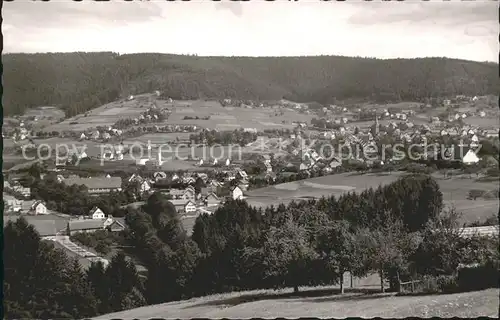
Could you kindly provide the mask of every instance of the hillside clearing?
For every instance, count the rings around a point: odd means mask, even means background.
[[[286,317],[290,318],[305,317],[333,318],[356,317],[392,317],[396,318],[413,317],[477,317],[481,316],[498,317],[499,289],[491,289],[475,292],[441,295],[411,296],[395,296],[391,294],[348,292],[342,296],[336,293],[335,289],[320,290],[314,289],[294,295],[288,292],[291,290],[248,292],[223,294],[145,307],[104,315],[95,319],[126,318],[242,318],[267,318]]]
[[[402,172],[394,172],[389,174],[376,174],[342,173],[280,184],[248,191],[246,200],[251,206],[262,207],[282,203],[286,204],[290,202],[312,197],[319,198],[333,195],[338,196],[347,192],[354,192],[358,193],[368,188],[376,188],[380,185],[385,185],[393,182],[406,173]],[[463,212],[462,222],[470,223],[478,220],[482,221],[498,212],[499,208],[498,200],[487,200],[481,199],[468,201],[467,196],[470,190],[474,189],[487,190],[496,190],[498,186],[497,182],[479,182],[474,179],[459,176],[444,179],[442,175],[434,174],[433,176],[439,184],[442,193],[445,206],[454,206],[458,211]]]

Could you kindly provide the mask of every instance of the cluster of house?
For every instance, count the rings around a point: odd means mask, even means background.
[[[18,128],[15,128],[12,138],[15,141],[19,141],[24,140],[31,136],[31,130],[28,130],[25,126],[24,121],[20,121],[19,126]]]
[[[170,175],[170,180],[189,186],[184,189],[177,189],[173,188],[165,189],[155,187],[155,183],[167,178],[167,173],[160,171],[154,173],[151,178],[143,178],[137,174],[133,174],[127,179],[128,183],[135,182],[139,185],[138,192],[143,195],[148,195],[156,191],[169,195],[173,204],[179,213],[192,213],[202,209],[215,207],[224,201],[224,197],[230,197],[234,199],[241,199],[244,191],[248,189],[248,176],[245,170],[235,169],[220,170],[220,181],[216,179],[209,179],[207,173],[192,173],[178,174],[174,173]],[[96,196],[122,190],[122,178],[108,175],[104,177],[94,177],[84,178],[74,175],[69,176],[57,175],[57,181],[69,185],[85,185],[90,196]],[[44,215],[50,213],[43,201],[21,200],[13,196],[4,193],[5,212],[32,215]],[[30,195],[30,188],[25,188],[16,182],[11,183],[4,181],[4,191],[15,190],[22,190],[27,199]],[[198,178],[202,179],[205,185],[197,194],[193,186]],[[232,183],[232,187],[226,187],[230,194],[221,194],[221,190],[225,190],[224,185],[228,186],[235,178],[238,183]],[[93,218],[102,215],[102,211],[99,210],[90,214]]]
[[[102,210],[97,207],[93,207],[87,216],[83,216],[76,219],[71,219],[68,221],[67,228],[64,232],[69,232],[68,236],[75,233],[86,232],[84,233],[94,232],[100,230],[107,230],[113,232],[123,231],[126,227],[125,222],[123,218],[115,218],[110,215],[106,216]]]
[[[110,127],[112,126],[108,126],[104,128],[99,130],[100,129],[91,130],[84,132],[81,133],[79,139],[80,140],[108,141],[113,136],[120,136],[124,132],[121,130],[117,129]]]
[[[376,147],[376,140],[384,136],[389,136],[396,140],[417,144],[424,146],[430,138],[440,136],[459,137],[462,143],[459,147],[461,148],[460,152],[447,152],[454,155],[453,161],[461,161],[466,164],[478,163],[479,159],[475,152],[479,144],[480,139],[494,136],[498,136],[498,130],[488,130],[482,129],[468,125],[456,126],[441,129],[435,128],[431,129],[429,125],[425,124],[421,125],[416,125],[410,121],[403,121],[397,122],[391,121],[385,126],[379,124],[377,116],[374,123],[370,128],[364,129],[360,129],[356,127],[346,127],[342,126],[337,129],[324,131],[313,137],[316,138],[332,140],[338,139],[350,145],[360,145],[364,155],[371,150],[369,146]],[[327,161],[321,158],[319,154],[313,150],[302,150],[297,147],[290,151],[292,155],[299,157],[304,160],[298,164],[289,164],[290,167],[295,166],[301,171],[316,171],[321,170],[326,173],[332,172],[336,167],[342,166],[342,161],[339,156],[331,158]],[[383,165],[383,161],[378,161],[368,160],[362,157],[354,159],[365,163],[370,166],[377,162]],[[302,139],[300,129],[297,127],[293,134],[290,135],[290,139]]]
[[[59,233],[67,231],[69,228],[70,233],[77,232],[90,232],[98,230],[107,229],[114,231],[123,230],[125,225],[123,219],[106,216],[101,209],[95,207],[90,211],[88,216],[75,219],[69,219],[67,229],[62,226],[55,226],[61,219],[56,213],[48,209],[46,203],[41,200],[26,200],[31,196],[30,188],[24,188],[15,180],[11,182],[4,180],[4,191],[3,195],[4,207],[4,217],[13,217],[26,216],[39,232],[42,237],[54,236]],[[97,195],[116,190],[121,190],[121,178],[117,177],[105,177],[81,178],[77,176],[72,176],[65,178],[61,175],[57,176],[58,181],[62,182],[68,185],[86,185],[91,195]],[[21,199],[17,196],[21,194],[21,189],[26,199]],[[15,196],[7,193],[14,190],[18,192]],[[45,217],[41,220],[36,218],[38,217]]]
[[[35,215],[46,215],[50,213],[46,206],[44,202],[40,200],[27,200],[19,199],[13,196],[3,192],[4,208],[4,214],[8,214],[10,213],[14,214]]]
[[[4,192],[10,193],[14,193],[21,196],[21,197],[26,199],[30,198],[31,194],[31,189],[26,187],[23,187],[19,181],[14,180],[11,182],[4,180]]]
[[[126,226],[124,218],[116,218],[109,215],[107,217],[100,209],[96,207],[91,210],[87,216],[83,216],[76,218],[71,218],[65,217],[59,214],[48,211],[43,203],[39,201],[32,201],[32,210],[26,215],[4,215],[4,224],[8,221],[17,220],[20,216],[24,216],[27,221],[34,226],[42,238],[49,239],[61,235],[72,235],[83,232],[88,233],[100,230],[106,230],[114,232],[125,230]],[[5,194],[4,199],[5,202]]]
[[[229,193],[227,196],[233,199],[241,199],[243,196],[243,191],[248,189],[248,176],[244,170],[225,170],[220,172],[225,176],[220,182],[216,179],[209,179],[207,174],[203,173],[187,173],[180,175],[175,173],[170,176],[170,181],[181,183],[188,186],[182,189],[172,188],[164,189],[160,187],[155,187],[154,183],[167,179],[167,173],[160,171],[154,173],[151,179],[144,178],[137,174],[133,174],[127,181],[130,183],[134,182],[138,184],[140,193],[145,195],[155,192],[160,192],[167,195],[171,198],[170,202],[175,206],[177,212],[184,214],[191,214],[208,208],[212,209],[225,201],[221,193],[224,185],[237,178],[238,183],[228,189]],[[198,178],[202,179],[205,186],[197,193],[193,186]]]
[[[377,117],[375,123],[368,129],[362,130],[356,127],[339,127],[338,129],[325,131],[320,134],[319,138],[335,140],[334,139],[341,137],[347,142],[370,141],[374,140],[376,136],[390,135],[402,141],[411,142],[420,142],[426,139],[430,136],[452,136],[461,137],[465,140],[470,140],[469,142],[475,144],[482,138],[487,138],[499,135],[497,129],[483,129],[466,124],[449,126],[445,127],[431,126],[427,124],[417,125],[410,121],[401,121],[397,122],[391,121],[386,125],[380,125]],[[289,138],[295,139],[298,135],[292,134]]]

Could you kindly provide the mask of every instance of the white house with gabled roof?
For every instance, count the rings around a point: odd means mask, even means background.
[[[93,219],[105,219],[105,215],[103,211],[99,208],[96,206],[94,206],[89,213],[89,216]]]
[[[233,200],[242,199],[243,197],[243,191],[239,186],[235,186],[230,189],[230,193]]]
[[[463,163],[468,165],[477,163],[480,160],[476,154],[472,149],[469,149],[465,155],[464,156],[462,160]]]
[[[33,203],[31,207],[30,214],[35,215],[44,215],[48,214],[47,208],[44,202],[39,200],[38,200],[34,202]]]

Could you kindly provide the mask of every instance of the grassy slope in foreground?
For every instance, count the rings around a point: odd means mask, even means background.
[[[395,296],[391,294],[377,294],[347,293],[341,296],[330,291],[319,295],[317,290],[303,292],[298,296],[292,296],[288,293],[267,291],[223,294],[150,306],[104,315],[95,319],[126,318],[192,318],[196,317],[217,318],[246,318],[259,317],[266,318],[285,317],[289,318],[306,317],[332,317],[336,318],[351,317],[392,317],[396,318],[413,317],[477,317],[481,316],[498,317],[499,289],[489,289],[482,291],[441,295],[409,296]]]

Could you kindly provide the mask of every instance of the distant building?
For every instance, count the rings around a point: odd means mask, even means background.
[[[24,187],[18,183],[17,184],[13,184],[11,187],[12,190],[16,192],[21,194],[23,197],[28,198],[31,196],[31,189],[28,187]]]
[[[480,160],[476,154],[472,149],[469,149],[465,155],[463,156],[462,161],[463,163],[468,165],[477,163]]]
[[[186,188],[180,198],[186,200],[191,200],[195,199],[195,191],[191,188]]]
[[[239,186],[235,186],[230,189],[230,193],[233,200],[242,199],[243,197],[243,191]]]
[[[133,173],[135,174],[133,174],[129,177],[127,181],[130,182],[136,181],[138,182],[142,182],[144,180],[140,175]]]
[[[143,193],[147,192],[151,189],[151,185],[148,183],[149,182],[145,180],[141,182],[139,186],[139,192]]]
[[[4,205],[4,212],[12,211],[13,212],[18,212],[21,210],[23,201],[15,198],[15,197],[12,196],[4,193],[3,195]]]
[[[309,167],[310,166],[304,163],[301,163],[299,167],[299,170],[302,171],[307,170]]]
[[[119,177],[104,178],[94,177],[92,178],[68,178],[63,181],[67,186],[76,185],[82,185],[86,186],[90,195],[96,195],[108,193],[112,191],[121,191],[122,179]]]
[[[195,191],[191,188],[187,188],[185,189],[170,189],[168,193],[168,194],[172,196],[173,199],[190,200],[194,200],[195,198]]]
[[[153,174],[153,177],[156,182],[157,181],[162,180],[167,178],[167,176],[165,172],[161,171],[158,171]]]
[[[240,179],[248,179],[248,174],[243,170],[238,170],[237,173],[237,178]]]
[[[191,200],[179,199],[175,200],[169,200],[175,207],[177,212],[180,213],[189,213],[196,212],[197,208],[195,203]]]
[[[105,215],[103,211],[99,208],[95,206],[94,206],[89,213],[89,215],[92,219],[99,220],[105,219]]]
[[[342,160],[339,158],[333,157],[333,158],[330,162],[328,166],[329,167],[333,169],[341,166],[342,164]]]
[[[109,218],[105,220],[99,219],[100,220],[95,219],[73,220],[68,221],[68,227],[70,234],[68,235],[72,235],[76,233],[89,233],[94,232],[100,230],[108,230],[114,232],[122,231],[126,228],[122,223],[112,218]]]
[[[205,199],[205,203],[207,207],[216,206],[220,204],[220,200],[212,191]]]
[[[35,215],[44,215],[48,214],[47,208],[44,202],[39,200],[35,201],[34,201],[30,209],[30,214]]]

